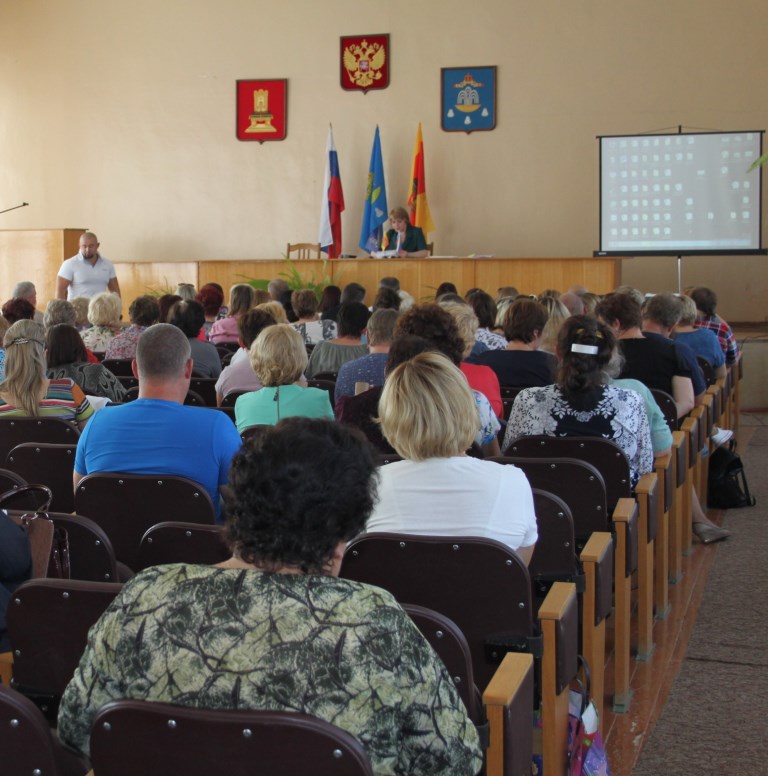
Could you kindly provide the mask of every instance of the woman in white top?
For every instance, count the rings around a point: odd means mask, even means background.
[[[441,536],[477,536],[497,540],[516,550],[525,563],[529,562],[538,536],[531,489],[523,473],[515,467],[468,457],[465,452],[471,445],[477,431],[477,414],[472,393],[461,371],[441,354],[429,352],[419,355],[397,367],[386,379],[379,405],[379,416],[384,436],[404,460],[383,466],[380,472],[379,502],[367,524],[367,530]]]

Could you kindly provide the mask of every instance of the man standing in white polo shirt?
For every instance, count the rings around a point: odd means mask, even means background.
[[[91,297],[106,290],[120,294],[120,290],[113,263],[98,253],[99,244],[97,236],[91,232],[85,232],[80,236],[78,254],[64,261],[58,273],[56,298],[70,300],[78,296]]]

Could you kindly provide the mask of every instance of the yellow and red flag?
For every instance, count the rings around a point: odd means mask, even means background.
[[[436,228],[432,219],[426,195],[424,157],[421,122],[419,122],[415,144],[407,203],[410,214],[410,221],[412,225],[420,227],[426,236],[429,232],[433,232]]]

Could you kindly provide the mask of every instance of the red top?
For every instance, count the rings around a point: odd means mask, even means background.
[[[465,376],[471,388],[485,395],[489,401],[497,417],[503,418],[503,405],[500,392],[500,386],[498,377],[491,367],[463,362],[459,365],[462,372]]]

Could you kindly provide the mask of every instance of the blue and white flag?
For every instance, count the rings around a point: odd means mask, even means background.
[[[359,245],[365,251],[371,252],[380,250],[383,233],[383,226],[388,218],[388,211],[381,146],[378,125],[375,132],[370,161],[363,217]]]

